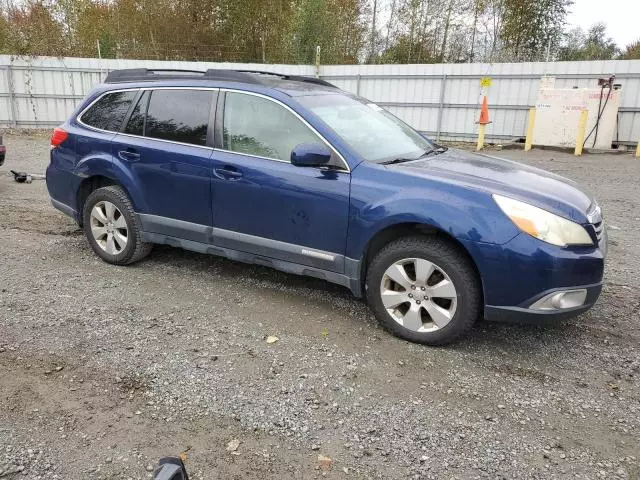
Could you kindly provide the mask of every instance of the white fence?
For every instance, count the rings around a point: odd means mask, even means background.
[[[616,83],[622,84],[622,101],[615,139],[622,144],[635,144],[640,138],[640,60],[620,61],[491,64],[390,65],[319,66],[320,76],[342,88],[370,99],[402,118],[417,129],[444,140],[472,140],[476,134],[480,95],[480,78],[491,77],[492,85],[487,89],[492,123],[487,127],[487,138],[495,140],[511,140],[524,137],[528,109],[535,104],[540,76],[553,75],[559,88],[595,86],[598,78],[616,74]],[[0,55],[0,127],[47,128],[63,122],[82,98],[112,69],[137,67],[200,70],[211,68],[251,69],[303,75],[315,75],[315,67],[307,65],[233,64],[222,63],[178,62],[39,57],[35,58],[16,58]]]

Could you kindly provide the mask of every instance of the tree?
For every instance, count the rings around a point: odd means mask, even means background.
[[[407,63],[527,61],[544,59],[549,49],[554,59],[558,50],[562,59],[612,58],[618,50],[602,26],[595,25],[586,33],[578,29],[568,33],[562,42],[567,8],[571,0],[128,0],[0,0],[0,52],[31,55],[39,54],[95,57],[98,51],[106,58],[283,63],[314,63],[316,46],[321,46],[321,62],[326,63]],[[639,46],[630,45],[621,58],[636,58]]]
[[[596,60],[608,60],[612,59],[618,54],[619,50],[614,40],[607,36],[606,27],[604,23],[599,22],[591,26],[586,33],[579,27],[573,29],[565,35],[563,43],[558,52],[558,60],[565,61]]]
[[[0,54],[11,53],[9,43],[9,24],[0,11]]]
[[[640,59],[640,38],[634,42],[628,45],[622,53],[619,58],[625,60]]]
[[[567,17],[567,7],[571,4],[571,0],[503,0],[502,5],[502,24],[500,37],[504,47],[515,61],[534,61],[544,59],[546,49],[555,50],[562,38],[562,31]]]
[[[14,6],[10,7],[5,20],[6,26],[4,34],[0,34],[0,38],[4,37],[5,48],[10,54],[27,55],[39,55],[62,56],[68,53],[68,45],[64,37],[61,24],[55,20],[51,13],[51,5],[41,1],[33,0],[24,3],[21,7]]]
[[[357,63],[364,54],[369,11],[366,0],[302,0],[297,7],[291,33],[291,47],[294,51],[299,62],[306,63],[314,63],[316,45],[321,47],[321,56],[323,63]]]

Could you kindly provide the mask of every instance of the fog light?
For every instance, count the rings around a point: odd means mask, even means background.
[[[587,295],[587,289],[574,289],[576,290],[556,291],[544,296],[529,307],[530,309],[537,310],[560,310],[578,307],[584,305]]]

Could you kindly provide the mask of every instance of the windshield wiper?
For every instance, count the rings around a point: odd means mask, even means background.
[[[425,152],[422,156],[437,155],[445,152],[449,149],[447,148],[449,147],[437,146],[436,147],[426,151]]]
[[[447,147],[435,146],[437,147],[426,150],[418,156],[413,158],[409,158],[401,157],[386,161],[381,164],[386,165],[401,163],[418,160],[419,159],[431,155],[435,155],[443,153],[448,149]]]
[[[416,160],[421,157],[417,157],[419,158],[397,158],[383,162],[380,163],[384,165],[389,165],[394,164],[407,162]]]

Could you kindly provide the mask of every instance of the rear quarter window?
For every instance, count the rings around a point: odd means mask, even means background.
[[[138,91],[123,91],[105,94],[87,110],[80,117],[81,122],[89,126],[103,130],[112,131],[118,131]]]

